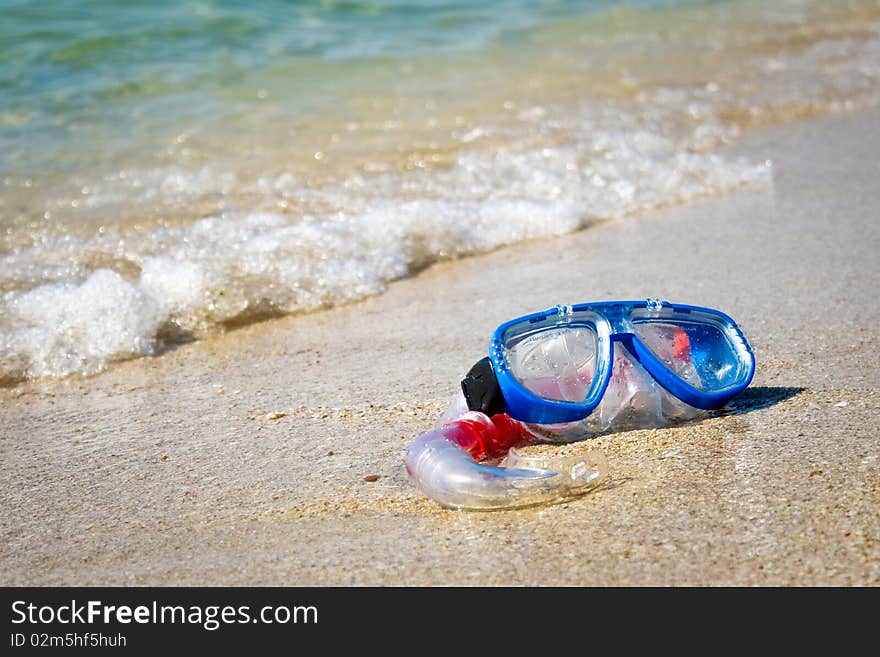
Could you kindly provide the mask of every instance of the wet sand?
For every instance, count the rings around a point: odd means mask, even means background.
[[[563,238],[537,241],[430,269],[363,303],[256,325],[147,359],[125,362],[96,377],[36,382],[0,391],[0,513],[2,584],[169,585],[529,584],[620,585],[880,584],[880,303],[875,296],[880,280],[880,113],[868,110],[754,132],[733,151],[773,162],[773,185],[603,224]],[[721,416],[676,428],[618,433],[591,441],[608,457],[612,480],[603,489],[565,504],[494,513],[447,512],[423,497],[407,480],[402,459],[410,440],[434,423],[469,366],[483,355],[491,329],[509,317],[560,303],[649,296],[721,308],[737,318],[752,343],[759,366],[752,387]],[[585,447],[578,444],[547,449],[573,453]]]

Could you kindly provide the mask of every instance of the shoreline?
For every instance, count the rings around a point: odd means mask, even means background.
[[[289,8],[230,7],[241,20],[267,28],[248,41],[250,57],[280,48],[269,67],[244,65],[236,76],[205,54],[231,46],[212,32],[209,19],[168,8],[141,8],[104,17],[110,22],[138,17],[134,49],[164,34],[153,27],[172,16],[192,27],[190,36],[173,40],[178,57],[166,68],[167,49],[150,47],[133,59],[119,56],[118,45],[70,28],[62,14],[38,17],[45,30],[31,33],[27,11],[10,12],[10,30],[23,35],[1,51],[36,74],[10,78],[13,110],[0,116],[0,176],[0,386],[39,377],[97,373],[114,361],[153,354],[169,345],[274,316],[311,311],[385,292],[387,285],[439,260],[483,253],[520,241],[570,233],[592,222],[632,215],[765,181],[770,172],[757,161],[724,155],[751,129],[844,108],[880,105],[880,7],[875,0],[852,0],[844,5],[796,0],[783,11],[754,2],[590,3],[573,7],[523,5],[508,13],[444,3],[423,10],[463,22],[423,24],[409,7],[367,18],[345,5],[317,9],[328,21],[348,24],[354,37],[375,20],[390,30],[383,42],[351,42],[330,30],[322,47],[307,55],[291,47],[310,38]],[[469,29],[484,34],[473,50],[461,47]],[[73,60],[50,62],[60,40]],[[83,0],[77,12],[102,14],[96,3]],[[127,91],[115,100],[101,93],[121,83]],[[74,42],[87,44],[80,67]],[[331,54],[338,45],[351,50],[340,60]],[[408,54],[406,43],[423,48],[422,55]],[[168,87],[159,81],[167,74],[178,78]],[[449,47],[454,58],[437,57]]]
[[[879,279],[874,255],[880,246],[878,167],[880,110],[828,116],[752,132],[724,153],[773,160],[773,184],[596,225],[572,234],[521,243],[483,255],[433,265],[412,278],[395,281],[383,295],[316,313],[279,318],[182,346],[153,358],[124,361],[93,377],[29,382],[0,392],[4,585],[277,584],[305,585],[436,584],[880,584],[880,462],[875,435],[880,404],[880,308],[871,298]],[[755,350],[759,368],[751,388],[722,416],[674,428],[609,434],[588,443],[606,452],[613,484],[567,504],[493,513],[450,512],[423,497],[406,479],[402,456],[415,435],[432,425],[497,324],[516,315],[561,303],[648,296],[717,307],[737,318]],[[575,452],[584,444],[552,449]]]

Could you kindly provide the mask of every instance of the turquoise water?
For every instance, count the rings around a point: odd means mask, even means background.
[[[285,313],[310,311],[379,294],[392,282],[435,262],[583,228],[591,224],[770,180],[770,165],[724,156],[723,148],[754,126],[877,104],[880,99],[880,0],[760,2],[756,0],[550,1],[237,2],[65,0],[50,2],[0,0],[0,386],[35,377],[97,373],[116,360],[154,354],[169,345]]]
[[[259,2],[63,0],[54,3],[34,0],[2,0],[0,12],[0,172],[44,173],[48,170],[72,170],[81,165],[84,153],[69,153],[71,146],[101,139],[104,147],[95,157],[116,156],[132,138],[130,127],[134,123],[140,133],[160,132],[171,124],[187,125],[206,115],[217,117],[257,102],[273,72],[285,71],[284,89],[270,89],[290,101],[289,110],[304,112],[321,108],[318,95],[332,93],[328,83],[351,62],[443,57],[466,60],[469,52],[497,44],[514,45],[528,30],[542,24],[619,5],[668,6],[674,2],[578,2],[511,0],[472,2],[441,0],[386,0],[382,2],[276,1]]]

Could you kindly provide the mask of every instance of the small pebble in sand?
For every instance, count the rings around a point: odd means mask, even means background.
[[[277,420],[286,416],[286,413],[282,412],[273,412],[266,415],[266,420],[272,421],[273,420]]]
[[[380,475],[372,474],[364,477],[363,479],[365,482],[369,482],[371,483],[376,481],[380,479]]]

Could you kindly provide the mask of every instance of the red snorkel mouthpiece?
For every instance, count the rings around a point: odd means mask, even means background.
[[[528,441],[530,435],[522,424],[503,413],[490,416],[478,412],[469,412],[457,420],[441,427],[447,437],[477,461],[504,456],[511,448]]]

